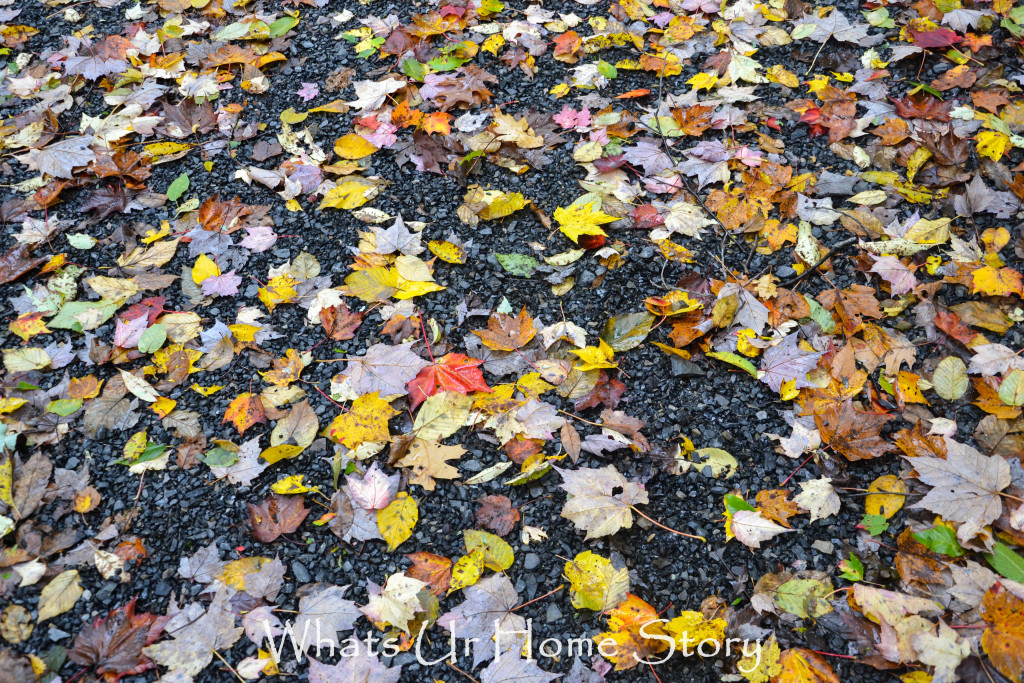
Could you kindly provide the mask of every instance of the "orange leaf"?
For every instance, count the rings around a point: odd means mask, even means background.
[[[1021,683],[1024,670],[1024,601],[997,583],[990,588],[983,598],[981,608],[981,616],[989,626],[982,635],[982,646],[997,669],[1015,683]]]
[[[1015,293],[1018,297],[1022,295],[1022,277],[1019,272],[1007,267],[997,269],[991,266],[985,266],[974,271],[971,276],[972,293],[981,293],[994,296],[1008,296]]]
[[[488,330],[472,330],[479,337],[485,346],[494,350],[513,351],[521,348],[534,338],[536,333],[532,318],[524,308],[517,317],[496,313],[492,314],[488,321]]]
[[[414,565],[405,571],[406,576],[417,579],[426,583],[431,587],[431,592],[435,595],[443,595],[447,590],[450,583],[453,562],[448,558],[424,551],[420,551],[405,555]]]
[[[777,678],[773,679],[776,683],[841,683],[829,665],[821,656],[808,649],[800,648],[792,648],[783,652],[779,660],[782,671]]]
[[[450,122],[453,119],[452,115],[444,112],[434,112],[423,119],[423,130],[427,133],[439,133],[443,135],[448,135],[451,133]]]
[[[256,424],[266,421],[265,412],[261,397],[257,394],[247,393],[242,393],[228,406],[222,423],[229,421],[233,423],[241,436],[249,428]]]

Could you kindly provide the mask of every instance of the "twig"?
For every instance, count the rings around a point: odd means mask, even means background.
[[[226,667],[243,683],[248,683],[237,671],[237,670],[228,663],[215,649],[211,648],[211,652],[219,659],[223,662]]]
[[[479,681],[468,673],[449,661],[446,660],[446,664],[451,668],[461,674],[468,679],[474,683],[480,683]]]
[[[636,507],[632,505],[629,505],[630,509],[637,514],[650,522],[663,529],[672,533],[686,537],[699,540],[706,543],[707,541],[705,537],[690,534],[668,527],[642,512]]]
[[[531,604],[535,603],[541,600],[550,596],[564,588],[564,584],[562,584],[553,590],[543,595],[533,599],[518,606],[512,609],[511,611],[516,611]]]
[[[790,288],[801,282],[810,275],[815,272],[830,258],[838,251],[857,242],[859,237],[853,236],[838,243],[832,247],[813,265],[797,276],[781,282],[778,286],[786,288]]]

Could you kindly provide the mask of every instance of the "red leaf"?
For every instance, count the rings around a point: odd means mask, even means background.
[[[487,386],[479,367],[484,361],[471,358],[459,353],[450,353],[439,359],[433,364],[422,369],[415,378],[408,383],[409,394],[414,409],[427,398],[441,391],[453,391],[464,394],[474,391],[492,392],[491,388]]]
[[[142,649],[156,640],[166,618],[159,618],[151,613],[135,614],[135,599],[112,611],[105,617],[97,618],[92,624],[85,626],[75,639],[74,646],[68,653],[69,659],[82,666],[95,667],[95,673],[102,675],[104,680],[112,683],[127,675],[137,675],[155,667],[154,663],[142,654]]]
[[[938,28],[931,31],[923,32],[912,30],[910,32],[914,39],[916,45],[923,48],[939,48],[948,47],[961,41],[963,39],[955,32],[946,28]]]

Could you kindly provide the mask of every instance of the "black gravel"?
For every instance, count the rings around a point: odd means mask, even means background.
[[[525,601],[540,596],[560,585],[563,561],[586,549],[620,558],[630,570],[633,591],[669,618],[714,594],[743,608],[759,576],[788,568],[822,570],[835,577],[837,564],[858,535],[862,499],[845,500],[840,515],[810,525],[805,515],[793,519],[795,530],[754,551],[724,538],[722,497],[731,490],[747,494],[819,477],[823,470],[812,461],[790,478],[799,463],[775,454],[766,433],[789,433],[781,413],[789,407],[764,385],[704,359],[684,368],[650,343],[622,355],[620,379],[628,388],[619,409],[645,420],[648,440],[665,444],[686,435],[698,447],[725,447],[740,461],[738,475],[725,482],[692,471],[677,477],[654,473],[651,463],[619,454],[612,460],[626,476],[646,479],[650,500],[645,513],[671,527],[708,538],[705,545],[664,532],[641,520],[633,530],[588,544],[559,513],[565,498],[554,475],[511,490],[497,481],[472,488],[442,480],[433,494],[419,495],[421,520],[412,538],[391,554],[378,542],[347,546],[309,520],[295,534],[266,546],[256,542],[245,525],[246,503],[263,501],[274,481],[288,474],[305,473],[307,483],[332,491],[331,445],[321,440],[298,459],[275,465],[247,489],[214,480],[205,466],[147,473],[143,480],[114,464],[128,435],[145,426],[153,442],[176,442],[148,410],[130,431],[86,437],[77,424],[57,445],[44,448],[57,468],[88,468],[103,501],[94,512],[56,517],[56,502],[37,512],[31,523],[45,536],[53,529],[73,528],[82,541],[134,510],[126,536],[138,536],[148,556],[127,566],[128,581],[106,581],[91,567],[81,571],[85,593],[71,611],[37,627],[31,638],[13,649],[40,654],[54,647],[69,648],[83,625],[136,597],[140,611],[164,614],[170,601],[191,602],[203,587],[177,577],[178,560],[215,541],[224,559],[255,555],[278,556],[289,569],[277,605],[295,610],[297,588],[310,581],[352,585],[352,600],[366,601],[365,581],[378,582],[409,565],[401,553],[424,550],[455,558],[462,553],[461,530],[474,527],[474,498],[502,492],[523,508],[525,523],[546,529],[550,539],[528,548],[510,536],[517,560],[508,573]],[[413,220],[428,221],[427,235],[436,240],[451,234],[472,243],[465,266],[437,263],[435,278],[448,289],[415,300],[425,317],[437,320],[454,350],[464,350],[462,336],[485,323],[483,317],[457,323],[456,307],[469,296],[472,307],[494,309],[504,301],[549,323],[566,316],[596,337],[609,316],[641,310],[642,302],[685,274],[679,266],[664,264],[642,232],[615,233],[630,249],[622,267],[607,271],[589,256],[578,263],[576,287],[562,299],[551,294],[547,282],[505,274],[495,253],[532,253],[528,242],[548,244],[552,254],[568,246],[528,211],[471,229],[455,217],[465,191],[453,175],[421,173],[384,152],[373,155],[371,172],[393,183],[370,206]],[[233,178],[238,165],[249,165],[252,145],[279,130],[279,112],[354,97],[353,88],[327,93],[323,79],[344,66],[355,70],[353,81],[380,77],[381,62],[359,60],[327,19],[347,8],[358,16],[396,14],[406,23],[415,3],[334,1],[323,10],[301,5],[302,23],[286,49],[288,65],[270,72],[272,90],[254,98],[236,88],[225,91],[221,102],[246,102],[243,120],[268,124],[268,133],[239,145],[235,162],[220,152],[207,172],[198,153],[155,168],[148,187],[159,192],[185,170],[192,180],[187,196],[238,198],[248,204],[266,204],[281,239],[273,249],[234,265],[242,275],[264,280],[269,269],[308,250],[337,285],[345,278],[361,224],[344,212],[286,211],[280,198],[256,183],[249,187]],[[306,325],[303,308],[284,305],[269,318],[281,336],[260,346],[267,355],[241,353],[228,368],[198,376],[201,384],[224,384],[227,388],[207,399],[183,387],[168,394],[182,408],[200,412],[207,439],[239,439],[234,427],[219,421],[231,399],[257,382],[267,360],[295,347],[325,361],[381,342],[377,314],[370,314],[355,339],[342,343],[324,342],[321,328]],[[486,163],[473,181],[486,188],[521,192],[549,214],[582,194],[570,143],[547,151],[552,163],[519,176]],[[548,92],[567,72],[549,53],[538,59],[535,79],[489,60],[488,68],[501,76],[492,100],[511,112],[562,107]],[[60,37],[91,23],[98,35],[120,32],[125,4],[111,9],[76,4],[84,19],[72,26],[54,8],[32,1],[17,21],[41,29],[26,47],[37,54],[61,48]],[[564,590],[519,612],[532,621],[536,640],[597,634],[605,624],[595,613],[575,611]],[[156,226],[173,215],[170,206],[94,219],[79,212],[84,192],[69,193],[48,212],[74,224],[66,232],[85,232],[102,239],[135,222]],[[755,622],[776,631],[781,644],[845,655],[857,654],[843,632],[820,623],[783,624],[768,617]],[[797,173],[827,169],[841,174],[854,166],[830,153],[826,138],[807,138],[805,126],[786,122],[787,154]],[[725,661],[676,658],[657,670],[662,681],[718,681],[730,665]],[[494,446],[471,433],[457,439],[468,449],[459,466],[465,478],[505,458]],[[57,244],[94,276],[123,253],[117,238],[83,253]],[[900,471],[898,458],[890,456],[829,473],[862,487],[881,473]],[[251,279],[236,300],[222,299],[200,310],[206,328],[218,319],[233,323],[236,305],[258,305]],[[453,671],[436,667],[427,672],[405,653],[391,663],[405,665],[403,680],[466,680]],[[691,272],[717,278],[717,237],[687,245],[700,255]],[[841,680],[892,680],[888,675],[843,658],[829,658]],[[350,129],[350,115],[318,117],[316,140],[325,147]],[[76,117],[105,111],[100,93],[82,92],[73,114],[61,117],[63,126],[77,126]],[[0,602],[22,605],[35,614],[38,589],[14,589],[0,581]],[[939,406],[969,434],[982,413],[964,403]],[[784,272],[790,256],[783,250],[772,256],[753,255],[748,270]],[[607,13],[606,1],[589,8],[568,0],[555,0],[544,7],[585,17]],[[339,365],[312,363],[302,377],[326,390]],[[0,315],[16,318],[10,299],[24,293],[20,282],[0,288]],[[652,86],[650,74],[623,71],[615,90]],[[337,408],[307,386],[322,426],[337,414]],[[826,46],[817,69],[838,68],[850,50]],[[847,260],[837,259],[835,285],[863,282]],[[110,365],[87,368],[78,360],[66,369],[74,377],[94,372],[103,379],[118,373]],[[727,264],[746,263],[749,245],[730,241],[724,249]],[[318,81],[322,94],[305,105],[293,94],[303,81]],[[8,186],[32,175],[10,159],[0,162]],[[764,65],[793,62],[786,48],[769,48],[757,55]],[[163,292],[169,309],[191,310],[177,283]],[[799,94],[764,87],[766,108],[778,107]],[[608,678],[614,681],[653,681],[651,670],[641,667]],[[224,658],[236,663],[256,650],[244,637]],[[232,673],[211,666],[197,681],[236,681]],[[44,340],[81,346],[81,336],[56,332]],[[181,248],[166,272],[175,273],[192,262]],[[904,528],[901,514],[881,540],[890,543]],[[63,371],[34,378],[46,389],[60,381]],[[892,556],[883,548],[869,566],[891,567]],[[568,671],[571,660],[541,662],[549,671]],[[665,83],[670,90],[700,69],[692,63],[680,78]],[[4,327],[0,340],[8,349],[21,342]],[[585,453],[580,465],[602,466],[608,462]],[[112,322],[94,331],[100,340],[112,338]],[[844,0],[839,6],[852,19],[860,8]],[[60,672],[66,681],[80,672],[70,662]],[[825,554],[811,545],[826,540],[835,550]],[[827,245],[844,238],[825,231],[820,236]],[[1005,343],[1021,344],[1019,328],[1013,329]],[[407,418],[397,417],[390,431],[400,433]],[[152,671],[123,681],[153,681]],[[454,596],[442,601],[442,611],[460,601]],[[573,410],[552,393],[544,399]],[[581,417],[595,420],[600,410],[587,410]],[[9,222],[6,235],[20,228]]]

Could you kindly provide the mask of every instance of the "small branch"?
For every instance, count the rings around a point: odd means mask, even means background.
[[[786,288],[791,288],[802,281],[817,270],[838,251],[857,242],[859,238],[855,236],[846,239],[838,243],[831,248],[813,265],[797,276],[781,282],[778,286]]]
[[[514,608],[510,611],[516,611],[531,604],[535,603],[541,600],[550,596],[564,588],[564,584],[562,584],[553,590],[543,595],[533,599]]]
[[[474,683],[480,683],[479,681],[468,673],[449,661],[446,660],[446,665],[452,669],[456,671]]]
[[[629,505],[630,509],[637,514],[662,529],[678,535],[707,542],[706,538],[701,536],[688,534],[666,526],[642,512],[636,507],[632,505]]]
[[[223,662],[226,667],[243,683],[248,683],[248,681],[239,674],[236,669],[229,664],[216,650],[211,648],[211,652],[219,659]]]

